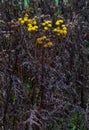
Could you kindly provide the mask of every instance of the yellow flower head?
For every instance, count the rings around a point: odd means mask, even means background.
[[[43,40],[47,39],[47,37],[45,35],[41,37]]]
[[[48,44],[48,47],[52,47],[53,45],[53,43],[51,42],[46,43]]]
[[[51,27],[52,27],[52,24],[51,23],[46,26]]]
[[[28,30],[30,33],[32,31],[32,27],[29,27]]]
[[[31,24],[33,22],[31,21],[33,20],[29,19],[26,21]]]
[[[59,29],[55,28],[54,27],[53,32],[57,32],[58,30]]]
[[[43,47],[46,48],[48,47],[48,44],[44,44]]]
[[[18,18],[18,20],[20,23],[23,19],[22,18]]]
[[[44,27],[44,29],[46,32],[49,28],[48,27]]]
[[[42,44],[43,42],[41,37],[39,38],[37,38],[37,42],[38,44]]]
[[[47,24],[51,24],[52,23],[51,20],[46,20],[45,23]]]
[[[42,23],[42,26],[45,26],[46,24],[47,23]]]
[[[37,23],[36,19],[32,19],[32,24],[34,25],[38,24]]]
[[[63,30],[60,29],[58,33],[63,34]]]
[[[32,24],[35,25],[38,23],[35,21],[34,20]]]
[[[55,26],[56,24],[57,26],[64,22],[63,20],[58,20],[55,22]]]
[[[24,16],[28,18],[28,16],[27,12]]]
[[[32,23],[31,25],[29,22],[28,27],[32,27]]]
[[[59,20],[59,23],[63,23],[64,21],[63,20]]]
[[[67,30],[67,27],[63,27],[63,30]]]
[[[56,21],[55,25],[60,25],[60,22],[58,21]]]
[[[24,20],[22,20],[19,22],[23,25],[25,23]]]
[[[36,30],[37,28],[38,30],[38,26],[34,26]]]
[[[24,17],[24,22],[27,22],[28,20],[28,18],[26,17]]]
[[[34,30],[34,31],[38,31],[38,26],[33,26]]]
[[[64,29],[63,34],[66,35],[67,33],[66,29],[65,31]]]
[[[61,25],[63,28],[66,27],[64,24]]]

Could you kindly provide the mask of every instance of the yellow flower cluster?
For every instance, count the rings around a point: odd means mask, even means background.
[[[29,19],[28,22],[28,30],[29,32],[34,31],[38,31],[38,27],[37,22],[35,19]]]
[[[53,32],[57,33],[58,36],[62,35],[66,35],[67,33],[67,29],[66,25],[65,25],[63,20],[58,20],[55,22],[56,28],[53,29]]]
[[[44,33],[44,31],[47,31],[51,28],[50,32],[51,31],[55,33],[53,34],[52,32],[52,36],[53,35],[57,34],[59,36],[63,36],[67,34],[67,29],[66,25],[65,25],[63,20],[61,19],[57,20],[55,23],[55,27],[52,26],[52,21],[50,20],[45,20],[45,21],[41,23],[37,23],[36,19],[34,18],[30,19],[27,13],[26,12],[23,18],[18,18],[18,22],[19,21],[21,25],[25,25],[27,28],[29,33],[30,32],[38,32],[40,35],[40,30],[42,30],[42,33]],[[42,45],[42,47],[46,48],[54,46],[52,45],[54,44],[50,41],[49,37],[48,39],[45,35],[43,36],[42,36],[38,38],[37,39],[37,44]],[[42,29],[39,28],[42,27],[43,27],[43,31]]]
[[[39,27],[38,27],[36,19],[32,18],[34,19],[29,19],[28,16],[28,14],[26,14],[25,13],[24,18],[20,18],[18,19],[19,21],[22,25],[25,24],[27,25],[28,29],[29,32],[38,31]],[[67,33],[67,29],[66,25],[65,25],[63,20],[61,19],[60,19],[55,22],[56,27],[53,29],[53,33],[54,31],[58,36],[62,35],[66,35]],[[48,29],[52,27],[52,21],[50,20],[46,20],[42,23],[40,24],[43,26],[43,30],[45,31],[50,30]]]
[[[51,29],[52,25],[52,21],[51,20],[47,20],[42,23],[43,28],[45,31],[49,30],[50,27]]]
[[[24,18],[18,18],[18,20],[22,25],[26,23],[28,20],[28,14],[26,14],[25,13]]]
[[[37,38],[37,44],[39,44],[43,45],[44,48],[52,47],[53,45],[53,44],[50,40],[50,39],[45,36],[44,36]]]
[[[63,23],[64,22],[61,18],[60,20],[57,20],[55,24],[55,25],[59,25]]]
[[[34,19],[29,19],[28,16],[28,14],[26,14],[25,13],[24,18],[20,18],[17,20],[21,23],[20,24],[24,25],[22,24],[27,24],[28,30],[30,32],[34,31],[38,31],[38,28],[36,19],[32,18]]]

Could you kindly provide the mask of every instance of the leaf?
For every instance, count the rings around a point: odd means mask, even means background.
[[[74,123],[69,122],[68,125],[69,129],[76,130],[76,127]]]
[[[15,94],[12,96],[13,102],[14,100],[14,103],[17,98]]]
[[[58,5],[60,0],[55,0],[55,4]]]
[[[28,0],[24,0],[24,7],[27,8],[29,7],[29,3]]]
[[[26,92],[29,93],[31,85],[32,84],[28,83],[26,85]]]
[[[65,5],[68,1],[69,0],[63,0],[63,1]]]

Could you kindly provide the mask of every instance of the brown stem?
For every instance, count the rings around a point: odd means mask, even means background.
[[[40,78],[41,83],[40,90],[41,99],[40,104],[40,111],[43,107],[44,109],[44,88],[43,83],[44,71],[44,48],[42,48],[42,53],[41,66],[42,71],[41,76],[41,80]]]

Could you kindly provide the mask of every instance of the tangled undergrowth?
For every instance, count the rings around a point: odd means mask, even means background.
[[[44,7],[45,12],[35,13],[32,12],[36,12],[34,8],[25,9],[21,12],[15,15],[16,12],[12,11],[11,5],[8,5],[8,8],[4,8],[7,6],[7,3],[3,5],[1,9],[0,19],[0,130],[85,130],[89,129],[89,92],[89,53],[87,52],[89,41],[89,17],[86,12],[89,11],[87,4],[85,8],[77,8],[79,9],[76,13],[75,6],[70,1],[69,4],[63,4],[60,9],[62,13],[61,16],[57,15],[56,14],[54,9],[51,4],[52,10]],[[13,10],[16,10],[16,6],[13,6]],[[38,11],[43,9],[39,8]],[[40,5],[44,4],[40,2]],[[69,9],[69,12],[65,11]],[[48,14],[49,10],[50,10],[50,14]],[[71,5],[71,8],[68,7]]]

